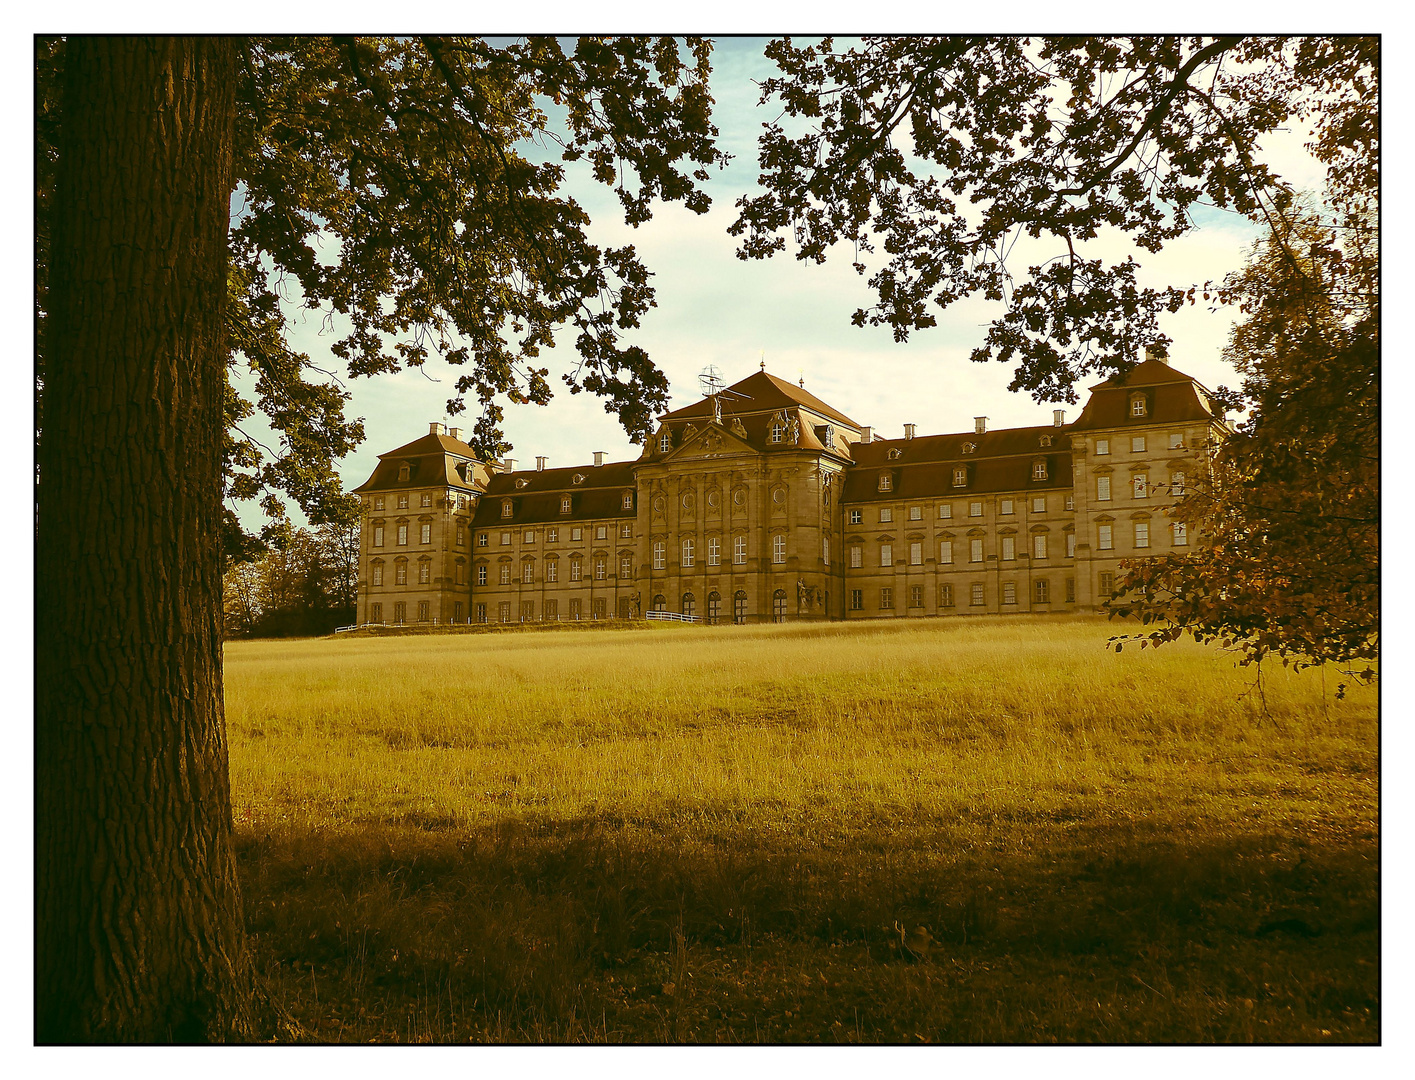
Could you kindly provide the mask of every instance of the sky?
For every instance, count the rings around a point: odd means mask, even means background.
[[[1013,365],[973,363],[967,358],[1001,308],[982,300],[966,300],[937,313],[938,325],[897,344],[889,328],[855,328],[849,321],[854,309],[871,304],[874,294],[850,266],[850,251],[839,248],[824,265],[797,261],[790,249],[766,261],[742,261],[735,257],[737,242],[725,231],[736,217],[735,200],[756,188],[756,137],[778,108],[759,105],[757,81],[774,75],[775,66],[762,55],[766,37],[719,38],[713,54],[711,85],[720,146],[733,160],[706,183],[713,200],[711,211],[699,216],[678,205],[659,205],[652,220],[636,229],[625,225],[613,192],[571,168],[565,189],[591,213],[590,240],[605,244],[634,243],[652,275],[658,303],[627,340],[643,346],[670,381],[672,409],[699,399],[698,374],[712,363],[730,384],[754,372],[763,360],[768,371],[805,388],[886,437],[900,437],[904,423],[917,423],[920,434],[972,430],[974,416],[986,415],[991,428],[1051,423],[1052,407],[1066,408],[1068,419],[1079,416],[1080,404],[1034,402],[1028,394],[1008,392]],[[572,332],[544,356],[558,394],[548,406],[507,405],[504,425],[518,469],[545,455],[551,468],[589,462],[594,451],[608,451],[610,461],[637,457],[637,450],[598,397],[566,393],[556,377],[576,363]],[[338,465],[346,491],[366,481],[380,454],[419,437],[434,420],[470,428],[475,402],[457,419],[443,414],[458,371],[434,360],[423,369],[345,382],[352,395],[345,413],[364,420],[366,441]],[[1188,285],[1216,279],[1241,266],[1258,229],[1244,217],[1220,211],[1201,211],[1200,227],[1153,256],[1142,252],[1142,283]],[[1161,328],[1172,338],[1171,363],[1211,387],[1240,381],[1221,356],[1234,315],[1200,306],[1161,318]],[[1286,131],[1264,148],[1268,161],[1300,188],[1320,184],[1320,168],[1302,150],[1303,133]],[[294,346],[322,367],[339,367],[327,350],[339,334],[326,328],[320,315],[295,310],[289,330]],[[1118,258],[1131,249],[1124,243],[1096,241],[1094,252]],[[1025,273],[1029,252],[1020,246],[1013,258],[1014,273]],[[259,527],[259,512],[250,507],[242,514],[249,527]]]

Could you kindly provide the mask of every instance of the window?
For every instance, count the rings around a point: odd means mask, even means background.
[[[511,563],[501,563],[499,569],[499,584],[506,585],[511,583]]]
[[[941,519],[951,519],[952,515],[951,504],[941,504],[938,508],[938,517]]]
[[[484,563],[476,567],[476,584],[484,587],[487,583],[487,567]]]
[[[407,562],[401,560],[395,564],[395,585],[407,585]]]
[[[1006,605],[1016,605],[1016,587],[1014,582],[1004,582],[1002,588],[1002,603]]]
[[[708,551],[707,557],[708,565],[712,566],[716,566],[720,565],[720,538],[716,537],[709,537],[707,541]]]
[[[909,560],[910,565],[922,565],[922,542],[911,542]]]
[[[1130,404],[1130,415],[1133,417],[1142,417],[1146,415],[1146,402],[1144,396],[1139,394],[1132,396]]]
[[[952,487],[965,487],[967,484],[967,468],[964,466],[958,466],[953,469]]]
[[[1110,550],[1113,548],[1112,535],[1112,526],[1109,524],[1100,524],[1098,527],[1098,550]]]
[[[568,606],[568,616],[571,621],[579,621],[582,617],[582,602],[580,598],[570,598]]]
[[[383,563],[374,563],[371,568],[371,581],[373,586],[383,586]]]
[[[522,601],[520,605],[520,621],[524,623],[534,621],[534,601]]]
[[[684,568],[690,568],[694,566],[695,560],[695,538],[684,538],[681,544],[681,566]]]
[[[737,565],[742,565],[746,563],[746,535],[739,535],[734,537],[733,542],[733,563]]]
[[[368,621],[372,623],[382,623],[382,607],[381,603],[372,603],[369,608]]]
[[[630,554],[621,554],[619,561],[619,578],[627,580],[632,578],[633,574],[633,556]]]
[[[1173,522],[1171,526],[1172,534],[1172,544],[1175,546],[1187,546],[1187,525],[1182,522]]]
[[[909,608],[923,608],[923,587],[920,585],[910,586],[910,593]]]
[[[401,546],[406,546],[408,542],[408,526],[404,524],[397,525],[397,544]]]
[[[1135,473],[1132,477],[1133,498],[1142,499],[1147,498],[1148,494],[1147,473]]]
[[[1040,514],[1046,512],[1046,501],[1045,497],[1034,497],[1031,501],[1031,512]]]
[[[891,587],[882,587],[880,591],[879,608],[884,610],[893,608],[893,596]]]
[[[522,565],[522,583],[527,584],[533,583],[534,579],[534,563],[530,561],[525,561]]]
[[[501,518],[510,518],[513,514],[513,501],[508,499],[502,501]]]
[[[666,547],[665,542],[661,541],[655,541],[653,545],[653,569],[658,570],[665,569]]]
[[[778,533],[772,537],[772,561],[776,564],[780,564],[786,562],[786,535]]]
[[[1010,515],[1014,513],[1013,499],[1002,499],[1000,502],[999,513],[1003,515]]]
[[[918,521],[922,519],[922,508],[918,506],[911,506],[909,509],[909,520],[914,521]]]
[[[1074,558],[1075,554],[1075,532],[1069,532],[1065,534],[1066,554],[1066,558]]]
[[[942,564],[953,564],[953,545],[951,540],[942,540],[940,544],[939,562]]]
[[[374,527],[373,533],[374,537],[373,542],[373,546],[378,547],[384,546],[384,527],[380,525]]]
[[[733,604],[733,620],[735,624],[744,624],[747,611],[747,593],[743,590],[738,590],[734,593]]]
[[[460,548],[460,547],[465,545],[465,530],[464,526],[459,525],[456,527],[455,538],[455,545]]]
[[[695,617],[696,601],[693,593],[689,592],[684,594],[681,599],[681,614],[690,618]]]
[[[633,524],[630,522],[625,522],[620,524],[619,535],[620,539],[632,539],[633,535]]]
[[[885,507],[879,509],[879,523],[892,523],[892,508]]]
[[[558,621],[558,601],[555,599],[548,599],[543,602],[542,618],[547,621]]]
[[[940,586],[939,595],[939,605],[942,607],[954,607],[954,593],[952,584],[944,584]]]
[[[1067,578],[1065,581],[1065,599],[1067,603],[1073,603],[1076,601],[1075,578]]]
[[[1015,537],[1011,536],[1003,536],[1001,539],[1001,559],[1004,561],[1011,561],[1015,560]]]
[[[607,601],[604,597],[593,598],[591,610],[592,619],[597,620],[603,620],[606,618],[607,606]]]
[[[432,527],[430,523],[423,523],[420,527],[420,544],[431,544],[431,531]]]
[[[886,492],[892,491],[892,475],[886,472],[879,475],[877,491]]]
[[[720,611],[721,601],[719,592],[714,591],[709,593],[707,601],[707,621],[709,625],[718,625],[720,621]]]
[[[1146,436],[1134,436],[1131,440],[1131,451],[1134,453],[1141,453],[1146,451]]]
[[[970,562],[983,562],[983,540],[980,538],[974,538],[970,540]]]
[[[781,589],[776,589],[773,594],[773,621],[776,623],[783,623],[786,615],[786,611],[787,599],[785,590]]]
[[[572,510],[572,497],[568,495],[562,495],[560,502],[560,514],[569,514]]]
[[[501,601],[498,606],[499,621],[505,625],[511,622],[511,601]]]
[[[475,622],[479,624],[485,624],[487,621],[487,606],[485,602],[479,602],[474,605],[474,614]]]
[[[830,566],[830,538],[826,536],[822,538],[822,558],[824,565]]]
[[[578,542],[582,540],[583,536],[583,530],[579,527],[572,527],[570,535],[571,542]]]
[[[1064,509],[1069,512],[1074,510],[1074,497],[1069,494],[1065,496],[1064,503]]]
[[[1109,455],[1110,451],[1109,440],[1102,438],[1097,438],[1095,445],[1095,453],[1098,455]]]
[[[394,623],[400,625],[406,623],[406,603],[401,601],[393,604],[393,615]]]
[[[1041,604],[1045,604],[1049,603],[1049,582],[1045,579],[1039,579],[1034,582],[1034,603]]]
[[[423,622],[429,621],[430,617],[430,606],[429,601],[418,601],[418,621]]]
[[[1136,522],[1134,525],[1134,542],[1136,548],[1147,548],[1150,546],[1149,541],[1149,526],[1148,522]]]
[[[1033,548],[1032,555],[1034,559],[1039,559],[1044,560],[1048,558],[1048,552],[1047,535],[1038,533],[1033,536]]]
[[[1037,459],[1033,461],[1032,474],[1033,481],[1043,481],[1048,479],[1048,467],[1046,459]]]
[[[1096,479],[1098,501],[1110,501],[1111,497],[1111,478],[1108,476],[1098,476]]]
[[[607,559],[603,556],[595,556],[593,562],[594,576],[595,580],[605,580],[607,569]]]
[[[558,542],[558,528],[548,528],[546,532],[546,542],[549,544],[553,544]]]
[[[558,581],[558,559],[547,559],[545,566],[545,581],[548,583],[554,583]]]
[[[672,446],[671,430],[665,429],[660,436],[659,445],[659,451],[666,454]]]
[[[862,511],[859,509],[853,509],[849,511],[849,524],[862,524]]]
[[[984,585],[981,583],[973,583],[970,587],[970,606],[980,606],[984,605]]]
[[[625,510],[633,510],[633,493],[628,491],[627,491],[622,494],[621,501],[621,508]]]
[[[770,426],[770,434],[769,441],[774,444],[782,442],[785,430],[785,426],[778,421],[774,420]]]
[[[431,566],[430,562],[424,561],[419,563],[418,570],[418,580],[419,584],[430,584],[430,574]]]
[[[969,517],[976,518],[983,516],[982,504],[979,500],[969,503]]]
[[[595,528],[595,540],[603,540],[607,539],[607,526],[603,525],[597,525]]]
[[[423,493],[421,496],[420,505],[423,507],[432,507],[432,497],[430,493]]]
[[[373,499],[373,509],[376,511],[381,511],[385,509],[385,498],[382,496],[375,496]]]
[[[852,589],[850,593],[850,601],[849,606],[850,610],[863,610],[863,590],[859,589]]]
[[[1113,572],[1100,572],[1098,576],[1098,591],[1102,599],[1109,599],[1113,592]]]
[[[863,549],[861,545],[855,544],[850,546],[849,565],[853,568],[858,568],[862,566],[862,559]]]
[[[397,507],[400,509],[407,509],[409,504],[408,501],[408,495],[404,493],[397,496]],[[406,479],[406,476],[401,478]]]
[[[1185,495],[1185,473],[1181,472],[1176,472],[1171,475],[1170,495]]]
[[[1170,433],[1168,443],[1169,449],[1184,449],[1184,441],[1182,433]]]
[[[880,545],[880,565],[884,567],[893,566],[892,551],[892,544],[885,543]]]

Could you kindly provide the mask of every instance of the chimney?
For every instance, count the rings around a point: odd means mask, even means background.
[[[1168,364],[1167,349],[1163,346],[1156,345],[1145,347],[1145,361],[1157,361]]]
[[[444,425],[440,422],[430,422],[430,434],[436,435],[440,435],[444,434]]]
[[[861,428],[860,443],[869,444],[872,440],[872,429],[869,425]]]
[[[537,471],[544,471],[546,466],[547,458],[546,456],[536,456],[536,467]]]
[[[446,429],[448,434],[451,438],[460,441],[461,435],[461,429],[456,427]]]
[[[1053,412],[1053,423],[1055,427],[1060,427],[1064,426],[1065,420],[1065,410],[1061,409],[1055,409]]]
[[[503,462],[503,472],[509,474],[515,470],[515,459],[507,457]]]
[[[602,467],[604,464],[604,459],[607,453],[603,451],[596,451],[594,454],[594,467]]]
[[[979,416],[975,418],[975,433],[980,434],[985,433],[987,428],[987,416]]]
[[[911,423],[904,425],[905,439],[908,440],[912,440],[915,436],[916,425]]]

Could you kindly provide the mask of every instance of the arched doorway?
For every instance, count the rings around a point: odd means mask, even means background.
[[[695,616],[696,606],[695,598],[692,592],[688,592],[682,595],[681,604],[681,612],[684,617],[691,618]]]
[[[718,592],[714,591],[709,594],[707,601],[707,622],[711,625],[717,625],[720,620],[720,612],[721,598]]]
[[[786,615],[786,591],[778,588],[773,595],[773,621],[777,623],[783,623]]]
[[[733,603],[733,621],[736,625],[745,623],[745,619],[747,608],[747,593],[743,590],[739,590],[734,594]]]

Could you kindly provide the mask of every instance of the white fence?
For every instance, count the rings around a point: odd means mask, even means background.
[[[664,611],[650,611],[645,613],[644,617],[646,620],[663,621],[674,621],[691,623],[695,623],[699,621],[699,617],[692,615],[686,615],[674,612]]]

